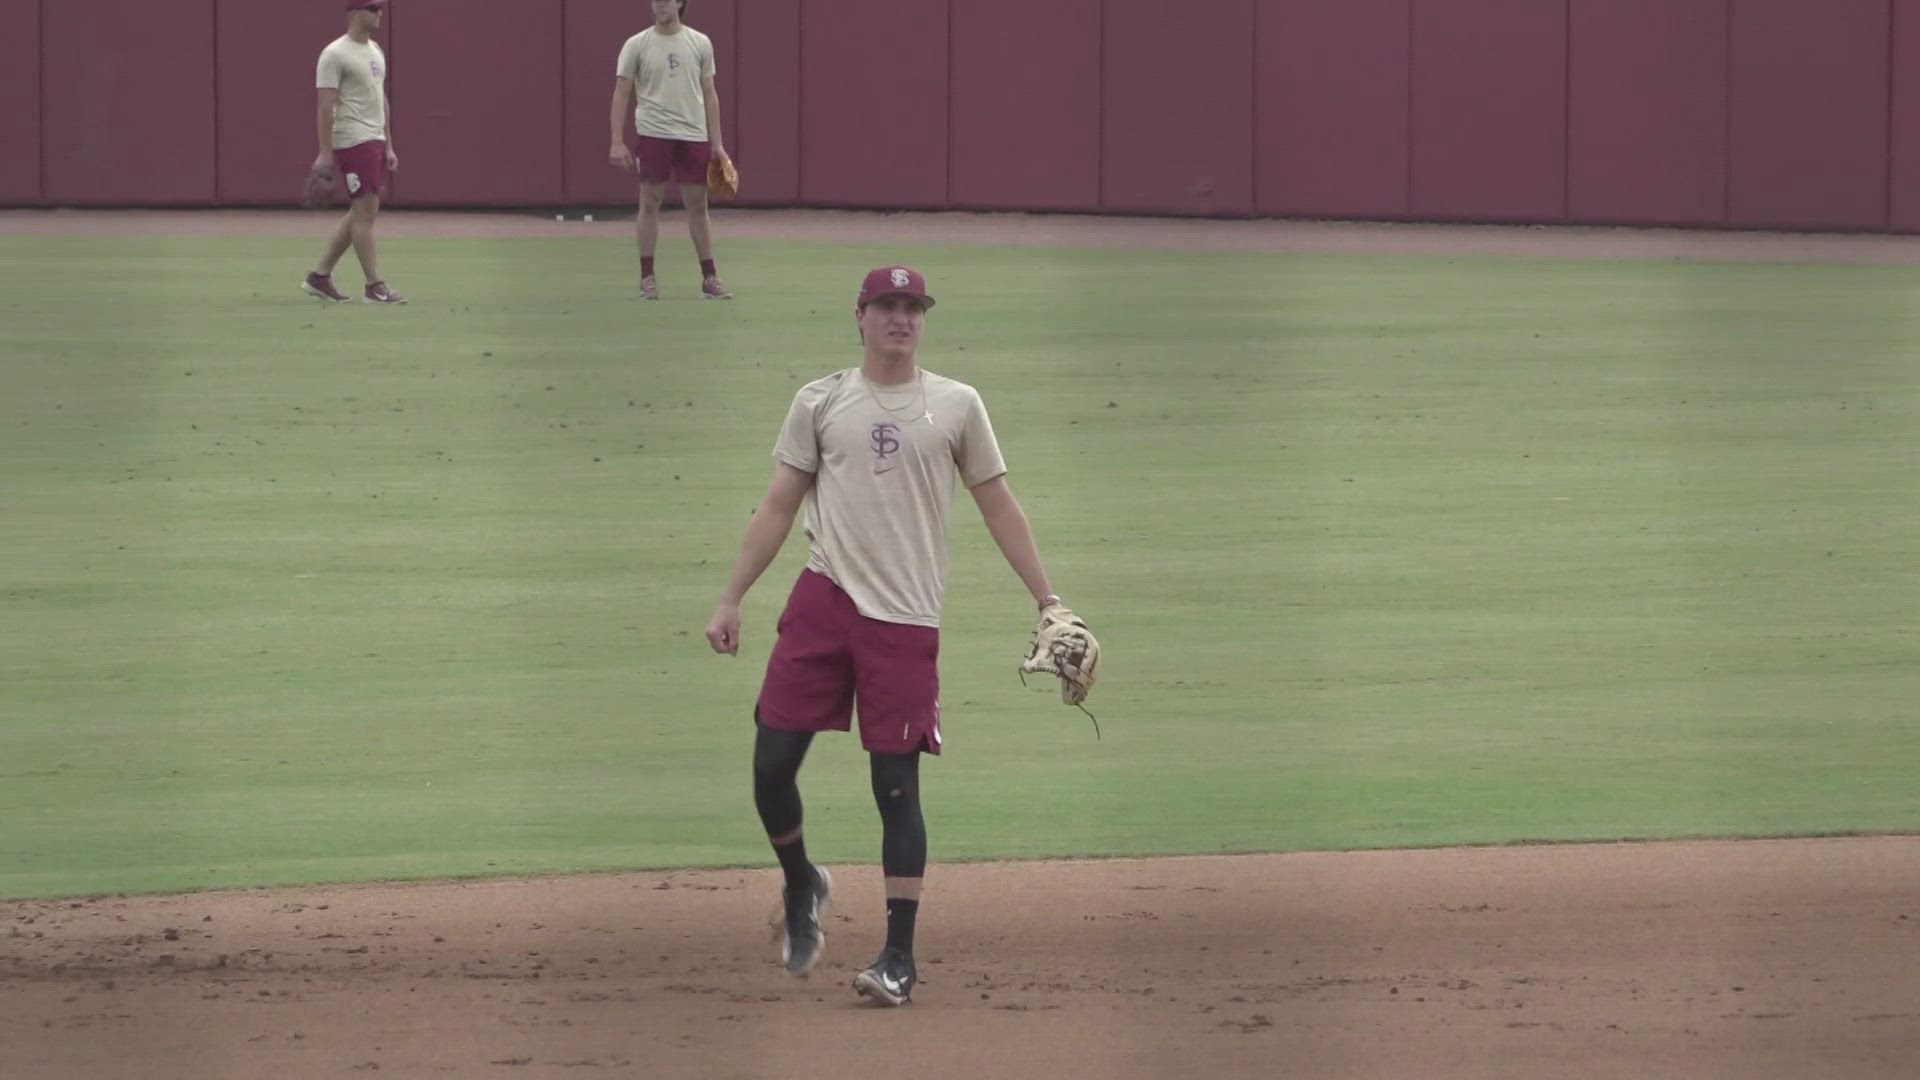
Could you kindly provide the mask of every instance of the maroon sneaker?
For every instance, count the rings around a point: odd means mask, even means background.
[[[407,304],[407,298],[394,292],[384,281],[370,282],[365,289],[365,302],[376,304]]]
[[[350,298],[336,288],[330,275],[323,275],[316,272],[310,272],[303,281],[302,290],[310,296],[334,302],[348,302]]]

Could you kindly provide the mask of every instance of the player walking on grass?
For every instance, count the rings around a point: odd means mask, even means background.
[[[919,754],[941,752],[938,669],[939,626],[948,571],[948,512],[956,477],[967,487],[1006,560],[1044,611],[1065,611],[1052,593],[1026,516],[1006,482],[1004,462],[981,397],[971,386],[918,368],[916,355],[931,298],[920,273],[895,265],[868,273],[857,297],[856,318],[864,352],[861,364],[807,384],[796,393],[774,448],[775,469],[706,632],[713,650],[734,656],[740,644],[740,601],[779,552],[804,501],[810,556],[786,603],[755,710],[754,791],[756,807],[785,877],[783,962],[791,973],[803,976],[819,961],[824,941],[821,919],[831,892],[830,878],[806,856],[797,775],[815,732],[848,729],[855,707],[881,822],[887,922],[885,948],[853,981],[857,992],[889,1006],[907,1003],[917,980],[912,948],[928,849],[919,795]]]
[[[347,0],[348,32],[325,47],[319,57],[316,78],[318,101],[317,130],[320,151],[312,166],[311,186],[324,189],[343,179],[351,207],[333,231],[317,267],[303,281],[304,292],[329,301],[344,302],[350,299],[333,284],[332,272],[349,247],[354,250],[366,279],[364,298],[368,303],[405,304],[407,299],[389,288],[379,270],[373,229],[387,175],[399,166],[391,136],[385,82],[387,67],[384,52],[371,35],[381,26],[386,0]]]
[[[662,202],[668,182],[676,182],[687,213],[689,232],[702,271],[702,296],[707,299],[732,299],[732,295],[718,276],[713,255],[707,183],[709,161],[726,157],[722,136],[712,40],[681,21],[687,0],[649,0],[655,24],[626,41],[618,57],[610,114],[611,134],[610,163],[639,174],[640,192],[636,233],[640,262],[640,295],[645,300],[661,296],[654,267]],[[628,106],[632,106],[637,143],[631,149],[624,140]]]

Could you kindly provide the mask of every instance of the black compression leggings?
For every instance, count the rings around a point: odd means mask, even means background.
[[[756,807],[769,837],[785,837],[801,827],[803,810],[796,778],[813,737],[813,733],[778,731],[756,725],[753,771],[754,794]]]
[[[891,878],[923,878],[927,857],[927,835],[921,809],[918,777],[919,753],[885,754],[870,754],[872,789],[883,824],[882,861],[884,876]]]
[[[885,877],[918,878],[924,876],[927,853],[927,837],[921,808],[918,775],[919,753],[881,754],[870,754],[872,790],[882,822],[882,866]],[[777,731],[757,725],[753,767],[755,805],[768,837],[786,837],[802,827],[803,808],[796,777],[812,741],[813,733]]]

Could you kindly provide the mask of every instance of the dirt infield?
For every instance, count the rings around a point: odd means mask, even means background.
[[[840,868],[826,961],[811,980],[787,978],[764,927],[779,884],[774,871],[721,871],[0,905],[0,1073],[11,1080],[67,1078],[570,1077],[1097,1077],[1121,1080],[1199,1076],[1494,1078],[1912,1078],[1920,1053],[1920,837],[1536,847],[934,867],[920,941],[922,984],[911,1007],[890,1011],[858,1004],[847,982],[884,935],[878,876],[869,867]]]
[[[394,1077],[881,1078],[892,1080],[1240,1077],[1615,1078],[1908,1080],[1920,1069],[1920,836],[1816,840],[1587,845],[933,866],[920,937],[921,986],[913,1007],[884,1011],[859,1005],[847,982],[883,936],[880,880],[874,866],[839,867],[826,962],[810,981],[787,979],[765,925],[779,885],[774,870],[659,873],[0,904],[0,1080]],[[1907,237],[1060,217],[1008,214],[867,214],[722,210],[720,235],[911,244],[975,243],[1269,251],[1920,264],[1920,239]],[[0,234],[283,235],[320,239],[324,219],[299,212],[0,211]],[[398,211],[383,216],[382,235],[628,236],[629,222]]]

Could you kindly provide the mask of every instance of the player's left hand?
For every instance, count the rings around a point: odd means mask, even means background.
[[[391,146],[387,146],[385,153],[386,168],[390,171],[397,171],[399,159],[395,150]]]
[[[1100,655],[1100,646],[1082,619],[1056,600],[1043,610],[1033,634],[1027,654],[1020,664],[1020,672],[1052,675],[1059,678],[1062,700],[1067,704],[1081,707],[1094,684]],[[1098,735],[1097,719],[1094,726]]]

